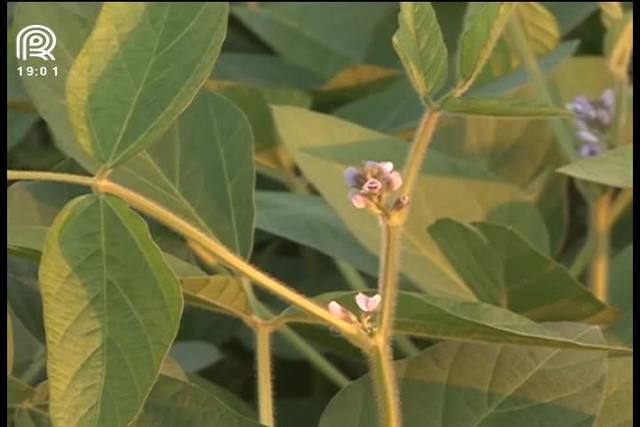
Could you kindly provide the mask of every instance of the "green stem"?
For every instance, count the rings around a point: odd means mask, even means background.
[[[256,342],[256,361],[258,385],[259,417],[261,424],[271,427],[274,425],[273,408],[272,377],[271,344],[271,332],[269,327],[261,323],[257,323],[255,328]]]
[[[377,393],[379,410],[381,416],[382,426],[401,426],[401,415],[398,388],[393,361],[393,356],[391,346],[392,333],[398,289],[398,275],[401,225],[392,225],[383,220],[382,225],[382,237],[379,282],[379,291],[382,297],[380,318],[378,328],[374,337],[374,345],[369,354],[374,385]]]
[[[512,13],[511,17],[508,24],[508,30],[516,47],[516,51],[519,55],[521,61],[531,78],[533,86],[537,91],[539,96],[542,100],[550,105],[557,105],[554,101],[536,57],[532,49],[522,28],[522,25],[518,18],[517,13]],[[577,154],[573,142],[573,138],[571,133],[560,119],[551,119],[551,125],[560,149],[566,160],[571,161],[577,158]]]
[[[609,217],[610,203],[610,192],[608,191],[596,200],[592,213],[591,226],[594,231],[594,255],[591,266],[590,277],[590,285],[595,296],[602,301],[606,302],[608,294],[609,256],[609,239],[610,221]]]
[[[379,418],[379,425],[385,427],[399,427],[402,425],[400,408],[399,403],[399,393],[393,367],[392,357],[389,345],[384,343],[380,343],[369,352],[369,362],[371,370],[371,376],[376,394],[380,417]]]
[[[151,217],[201,246],[232,269],[248,277],[255,283],[289,303],[315,316],[342,333],[345,338],[353,344],[365,350],[370,346],[368,336],[357,325],[346,322],[334,316],[324,307],[305,297],[278,280],[259,270],[236,255],[226,247],[186,221],[156,203],[137,193],[110,181],[105,178],[94,179],[78,176],[45,172],[29,172],[7,171],[8,180],[22,179],[27,180],[44,180],[74,183],[84,185],[92,185],[95,192],[110,194],[117,196],[128,202],[134,208]]]

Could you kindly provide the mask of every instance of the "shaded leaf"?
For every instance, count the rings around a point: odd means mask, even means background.
[[[66,96],[70,117],[78,142],[86,152],[105,166],[110,167],[134,156],[163,134],[193,99],[202,84],[210,74],[226,33],[228,7],[227,3],[187,3],[183,4],[161,3],[105,3],[97,19],[95,27],[73,64],[69,72]]]
[[[494,427],[510,425],[529,427],[545,425],[592,425],[602,397],[606,375],[606,358],[603,353],[583,352],[515,346],[446,342],[435,345],[413,358],[396,363],[396,371],[399,378],[404,424],[408,427],[481,426]],[[319,427],[343,425],[358,427],[377,425],[377,413],[372,395],[371,380],[368,375],[351,383],[335,396],[323,414]],[[577,339],[602,344],[602,337],[596,328],[586,329],[578,324],[559,324],[554,328],[568,339]]]
[[[173,378],[180,381],[189,382],[188,378],[177,361],[170,355],[167,355],[163,361],[160,370],[160,374]]]
[[[598,324],[615,320],[616,311],[599,301],[587,290],[559,263],[537,251],[513,229],[489,223],[477,223],[469,226],[447,219],[442,219],[429,227],[429,231],[445,254],[471,288],[475,290],[480,300],[505,307],[538,321],[580,321]]]
[[[260,229],[293,241],[302,245],[311,247],[331,257],[344,261],[373,276],[377,276],[377,260],[375,256],[364,248],[353,236],[341,220],[321,198],[316,196],[295,194],[284,192],[275,192],[259,191],[256,193],[257,217],[256,226]]]
[[[565,109],[555,107],[541,103],[532,101],[512,100],[497,98],[467,98],[463,99],[455,98],[447,98],[441,105],[443,110],[449,113],[468,115],[493,116],[507,118],[539,118],[544,119],[558,117],[571,117],[570,112]]]
[[[13,330],[12,317],[7,310],[7,375],[11,374],[13,367],[14,349]]]
[[[64,153],[73,158],[88,171],[95,172],[98,168],[98,163],[86,153],[77,141],[68,114],[65,93],[70,69],[91,31],[101,8],[101,3],[94,2],[82,3],[71,3],[67,2],[55,3],[39,2],[33,3],[17,3],[14,20],[14,27],[21,28],[35,24],[45,25],[56,34],[56,47],[53,52],[55,56],[55,65],[58,70],[57,76],[52,73],[36,78],[23,76],[24,88],[41,116],[47,123],[52,132],[56,144]],[[43,61],[38,58],[31,58],[20,63],[26,66],[40,67]]]
[[[627,188],[633,188],[633,146],[629,144],[621,147],[609,150],[595,157],[578,160],[558,169],[557,172],[588,181],[616,187]]]
[[[171,349],[170,354],[184,371],[188,373],[192,373],[203,369],[215,363],[223,357],[219,349],[215,346],[209,343],[202,341],[177,341]]]
[[[561,36],[565,36],[586,19],[598,8],[597,2],[541,2],[555,17],[558,23]]]
[[[408,76],[418,94],[424,99],[441,87],[447,77],[447,51],[434,10],[429,2],[400,2],[400,12],[398,16],[399,27],[393,37],[393,45],[404,66]]]
[[[161,365],[177,333],[182,309],[182,299],[178,281],[151,238],[146,224],[121,201],[111,196],[88,195],[73,199],[58,215],[48,234],[40,267],[40,283],[43,298],[48,357],[47,364],[51,401],[51,416],[54,423],[71,427],[88,425],[117,427],[129,423],[140,410],[156,379]]]
[[[503,308],[480,302],[463,302],[449,299],[432,297],[410,292],[399,292],[394,328],[394,333],[434,339],[506,343],[570,349],[595,350],[607,350],[625,353],[629,353],[631,349],[583,340],[565,338],[551,329]],[[355,303],[355,292],[331,292],[313,298],[317,303],[326,306],[332,299],[354,313],[360,312]],[[280,321],[285,322],[319,324],[323,323],[315,317],[299,310],[295,307],[290,307],[280,315]]]
[[[611,341],[618,341],[624,343],[624,345],[633,345],[633,290],[634,286],[633,275],[633,246],[630,244],[619,252],[611,261],[609,280],[608,301],[620,310],[621,314],[615,323],[606,330],[609,339],[611,334],[616,339]]]
[[[224,244],[233,251],[244,257],[248,256],[252,247],[254,213],[253,190],[255,179],[253,167],[253,140],[251,127],[244,114],[229,101],[218,95],[203,90],[162,138],[142,153],[114,169],[108,178],[152,200]]]
[[[173,427],[178,426],[201,427],[209,426],[250,427],[257,427],[261,425],[255,421],[237,413],[227,406],[221,398],[193,384],[182,382],[166,376],[160,376],[145,404],[144,410],[131,426],[136,427]]]

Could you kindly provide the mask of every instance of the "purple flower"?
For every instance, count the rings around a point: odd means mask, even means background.
[[[363,312],[367,313],[371,313],[377,311],[379,307],[381,300],[381,295],[377,294],[371,297],[368,296],[362,293],[358,293],[355,298],[356,302],[358,306]]]
[[[359,184],[362,179],[362,176],[359,170],[355,167],[351,166],[346,169],[344,174],[346,183],[350,187],[358,187]]]
[[[584,158],[588,158],[593,157],[599,155],[602,151],[602,147],[599,143],[595,142],[590,142],[592,143],[587,143],[582,145],[579,149],[579,153],[580,157]]]
[[[609,109],[614,109],[615,97],[613,90],[609,89],[608,89],[603,92],[603,93],[600,99],[603,105]]]
[[[594,133],[589,130],[581,130],[577,132],[577,135],[580,140],[584,142],[593,143],[598,143],[599,139]]]
[[[572,102],[567,104],[566,108],[573,112],[578,119],[585,120],[592,120],[596,115],[595,110],[593,106],[585,96],[577,96]]]

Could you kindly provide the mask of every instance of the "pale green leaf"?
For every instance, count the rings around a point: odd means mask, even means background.
[[[579,179],[611,186],[625,188],[633,188],[633,146],[629,144],[624,146],[606,151],[598,156],[585,159],[581,159],[557,169],[557,172],[565,174]]]
[[[98,161],[108,168],[137,154],[163,134],[193,99],[201,86],[210,74],[226,34],[228,7],[227,3],[105,3],[97,19],[95,27],[76,59],[69,73],[66,97],[70,118],[79,144]]]
[[[480,302],[468,302],[427,296],[411,292],[399,292],[394,327],[394,333],[441,340],[451,340],[489,342],[587,350],[607,350],[628,354],[632,349],[575,339],[570,339],[563,337],[552,330],[525,317],[496,306]],[[359,312],[355,300],[356,292],[332,292],[316,296],[314,300],[325,307],[332,299],[355,314]],[[321,320],[295,307],[290,307],[280,315],[279,320],[283,322],[317,324],[322,324]]]
[[[604,353],[584,352],[516,346],[445,342],[431,347],[414,358],[396,362],[396,372],[400,382],[400,397],[405,427],[443,427],[447,426],[470,427],[493,427],[516,426],[528,427],[549,426],[592,426],[602,397],[606,375],[606,358]],[[351,383],[340,391],[329,404],[322,417],[320,427],[346,426],[363,427],[378,425],[376,406],[369,374]],[[560,324],[553,327],[567,339],[602,343],[602,337],[596,328],[589,328],[576,324]]]
[[[607,381],[604,395],[604,399],[594,425],[596,427],[631,427],[633,424],[633,357],[617,357],[607,359]]]
[[[456,90],[457,95],[466,92],[480,72],[489,58],[510,17],[514,4],[503,2],[485,2],[483,3],[469,3],[458,45],[458,77],[459,81]]]
[[[255,177],[253,166],[253,141],[251,126],[242,112],[229,101],[218,95],[203,90],[162,138],[145,151],[114,169],[109,178],[159,204],[219,241],[243,257],[248,257],[252,247],[254,212],[253,192]]]
[[[13,366],[14,350],[13,328],[12,317],[7,310],[7,373],[8,375],[12,373]]]
[[[581,321],[599,324],[605,322],[611,322],[615,317],[616,311],[601,302],[572,277],[568,270],[558,263],[538,251],[512,229],[498,225],[486,223],[477,223],[469,226],[444,218],[429,227],[429,231],[442,250],[471,288],[475,290],[480,300],[504,307],[538,321]]]
[[[175,427],[179,426],[198,427],[222,426],[229,427],[260,427],[259,423],[234,411],[220,398],[196,385],[184,382],[165,376],[160,376],[142,411],[131,427]]]
[[[393,45],[404,66],[408,76],[418,94],[424,99],[441,87],[447,77],[447,51],[438,22],[433,8],[429,2],[400,2],[400,12],[398,16],[399,27],[393,37]]]
[[[449,217],[464,222],[484,220],[490,212],[502,205],[523,199],[519,190],[476,164],[451,157],[431,148],[418,180],[403,238],[403,253],[402,272],[429,294],[475,300],[473,292],[467,287],[431,239],[426,228],[438,218]],[[376,218],[367,212],[354,208],[347,198],[348,189],[343,178],[345,168],[350,165],[358,165],[365,160],[392,161],[400,171],[409,145],[401,140],[384,135],[332,117],[292,107],[273,107],[275,122],[279,134],[304,174],[318,190],[357,239],[371,252],[378,253],[379,228]]]
[[[234,277],[218,275],[216,276],[188,277],[181,277],[180,280],[186,302],[205,308],[228,313],[246,320],[251,317],[252,313],[247,295],[240,281]]]
[[[219,349],[212,344],[205,341],[176,341],[169,354],[186,373],[193,373],[212,365],[221,359],[223,355]]]
[[[51,400],[50,409],[54,424],[68,426],[123,426],[131,422],[140,410],[157,378],[163,360],[176,336],[182,311],[182,297],[178,281],[150,236],[146,223],[120,200],[111,196],[87,195],[74,199],[59,213],[48,234],[41,261],[39,278],[43,300],[48,355],[47,366]]]
[[[15,10],[14,27],[21,28],[35,24],[45,25],[56,34],[56,47],[53,52],[58,73],[57,77],[51,71],[45,76],[31,77],[23,76],[24,88],[40,114],[51,130],[56,144],[63,152],[77,161],[88,171],[95,172],[98,168],[97,162],[88,155],[77,142],[68,114],[65,93],[69,71],[85,41],[91,32],[102,3],[90,2],[85,3],[19,2]],[[21,61],[22,65],[39,67],[43,65],[39,58],[32,58],[27,61]]]
[[[485,116],[489,116],[505,118],[518,118],[545,119],[559,117],[571,117],[570,112],[565,109],[554,107],[540,102],[504,99],[500,98],[448,98],[441,104],[444,111],[448,113],[467,115]]]

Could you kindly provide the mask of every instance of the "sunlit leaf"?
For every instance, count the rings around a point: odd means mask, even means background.
[[[623,357],[619,358],[611,358],[607,359],[607,382],[602,405],[596,419],[594,426],[599,427],[631,427],[633,423],[633,361],[632,357]]]
[[[558,172],[584,180],[598,183],[615,187],[628,188],[633,188],[633,146],[631,144],[607,151],[597,156],[585,159],[581,159],[567,165],[557,170]]]
[[[249,318],[252,314],[247,296],[241,283],[238,279],[227,276],[219,275],[215,276],[189,277],[181,277],[180,280],[184,295],[185,301],[205,308],[217,310],[231,314],[241,318]]]
[[[73,64],[69,72],[66,96],[70,119],[78,141],[85,151],[105,166],[110,167],[134,156],[164,133],[194,97],[203,83],[210,74],[226,33],[228,7],[227,3],[105,3],[97,19],[95,27]]]
[[[434,10],[429,2],[401,2],[398,19],[399,23],[399,28],[393,37],[394,48],[402,61],[409,78],[420,97],[424,99],[441,87],[447,75],[447,51]]]
[[[41,261],[39,278],[43,298],[48,357],[47,366],[51,400],[51,416],[54,423],[71,427],[88,425],[120,427],[131,422],[140,410],[158,375],[160,367],[177,333],[182,309],[182,297],[178,281],[151,238],[146,224],[121,201],[111,196],[87,195],[74,199],[58,215],[48,234]]]
[[[531,101],[511,100],[499,98],[448,98],[442,104],[443,110],[449,113],[469,115],[521,118],[539,118],[544,119],[558,117],[569,117],[572,115],[565,109],[559,108],[537,102]]]

